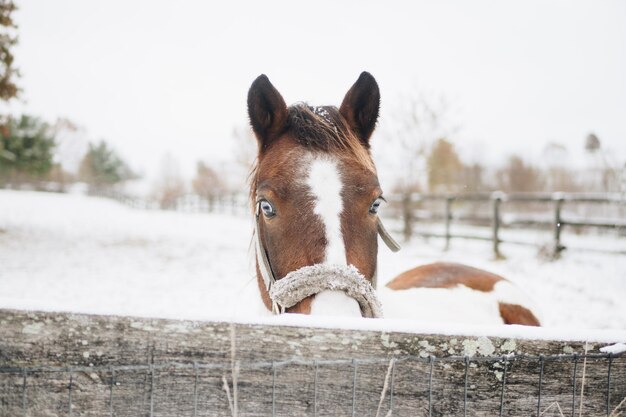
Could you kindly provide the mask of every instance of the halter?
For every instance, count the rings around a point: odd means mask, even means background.
[[[352,268],[357,273],[341,271],[335,271],[340,278],[340,283],[336,281],[330,282],[326,279],[324,283],[319,283],[319,288],[343,290],[358,301],[363,312],[371,311],[373,312],[367,316],[376,317],[380,315],[380,306],[377,302],[373,293],[360,284],[361,279],[369,285],[353,266]],[[276,279],[260,235],[260,202],[256,203],[255,210],[255,245],[258,267],[264,282],[268,294],[273,294],[272,289],[277,280]],[[399,251],[401,247],[387,231],[383,225],[379,217],[377,220],[377,231],[386,245],[394,252]],[[280,306],[276,300],[284,297],[276,293],[271,297],[272,303],[272,313],[277,314],[284,313],[286,307],[290,307],[307,296],[314,295],[311,293],[307,293],[294,303],[289,302]],[[288,274],[287,278],[291,275],[296,279],[301,280],[302,276],[306,275],[311,268],[310,266],[301,268]],[[373,284],[369,287],[375,290],[377,272],[372,279]],[[299,271],[305,272],[305,274],[298,276],[293,274]],[[283,293],[284,288],[281,288],[281,293]],[[357,288],[353,291],[351,288]],[[284,285],[281,287],[288,287]]]

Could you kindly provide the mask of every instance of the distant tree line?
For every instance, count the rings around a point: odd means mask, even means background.
[[[487,167],[477,162],[469,163],[464,162],[456,150],[453,143],[445,139],[437,139],[426,156],[427,173],[427,189],[421,191],[436,192],[482,192],[498,190],[508,192],[621,192],[620,178],[622,174],[619,167],[613,166],[607,162],[599,140],[596,135],[590,134],[586,140],[585,147],[589,161],[587,168],[570,168],[562,161],[567,154],[567,150],[563,145],[552,143],[547,145],[544,151],[545,163],[541,165],[533,164],[519,155],[511,154],[501,165],[494,167]]]
[[[59,144],[57,137],[61,128],[66,129],[72,125],[68,123],[57,123],[53,126],[32,115],[13,116],[8,114],[0,114],[0,187],[21,187],[28,185],[37,188],[44,188],[50,183],[63,186],[68,182],[82,181],[94,188],[109,187],[135,177],[129,167],[113,149],[104,141],[90,145],[82,158],[78,172],[67,172],[59,161],[55,157]],[[20,73],[14,64],[13,48],[18,43],[17,28],[12,15],[17,8],[12,0],[0,0],[0,101],[8,103],[20,97],[21,90],[16,83]]]
[[[377,133],[390,136],[383,142],[395,147],[391,170],[397,173],[395,189],[390,191],[407,196],[412,192],[474,192],[500,190],[508,192],[559,191],[573,192],[580,191],[611,192],[622,191],[624,166],[614,164],[598,137],[592,133],[585,139],[584,146],[590,162],[586,170],[574,170],[563,163],[568,150],[560,144],[551,144],[546,147],[547,162],[538,165],[518,155],[511,155],[498,166],[487,166],[479,161],[466,161],[460,156],[451,138],[455,137],[458,127],[450,121],[448,104],[442,98],[432,99],[422,96],[399,99],[400,107],[393,115],[396,119]],[[112,146],[103,140],[70,150],[78,160],[77,166],[70,166],[59,155],[64,152],[65,136],[77,128],[68,120],[60,120],[52,125],[33,115],[14,116],[0,113],[0,187],[48,189],[63,191],[68,184],[79,182],[87,184],[92,192],[105,192],[127,181],[138,177]],[[151,195],[164,208],[175,208],[178,198],[191,191],[210,203],[224,195],[245,190],[244,181],[232,181],[233,176],[244,178],[256,153],[255,141],[247,127],[234,129],[233,138],[236,143],[233,165],[240,167],[236,175],[202,161],[198,162],[193,180],[188,184],[183,180],[176,160],[169,154],[162,161],[158,180]],[[14,63],[13,49],[17,42],[16,25],[12,17],[16,7],[13,1],[0,0],[0,100],[7,103],[19,97],[21,91],[17,83],[19,72]]]
[[[450,116],[450,107],[442,97],[433,97],[422,94],[403,97],[397,101],[399,105],[387,118],[388,122],[383,122],[377,134],[384,137],[385,153],[378,155],[389,171],[396,173],[393,193],[407,196],[413,192],[448,193],[501,191],[510,192],[624,192],[625,161],[616,160],[609,150],[604,149],[598,136],[592,133],[581,141],[581,148],[585,153],[585,163],[575,167],[568,165],[568,149],[563,145],[556,143],[547,143],[538,162],[513,153],[496,164],[486,164],[475,156],[473,161],[466,161],[457,150],[453,140],[459,129]],[[393,155],[392,160],[385,160],[385,155]]]
[[[51,184],[54,191],[63,191],[64,186],[71,183],[80,182],[87,183],[92,191],[103,190],[130,179],[137,178],[129,166],[107,142],[89,143],[88,148],[84,154],[77,172],[67,172],[60,161],[55,160],[56,151],[59,143],[56,139],[57,133],[55,128],[35,117],[23,115],[18,118],[8,117],[0,132],[0,187],[22,188],[26,186],[37,189],[49,189]]]

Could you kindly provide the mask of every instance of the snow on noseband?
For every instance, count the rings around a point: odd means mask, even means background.
[[[363,275],[352,265],[347,266],[339,265],[317,264],[298,269],[287,274],[284,278],[277,280],[271,288],[269,294],[273,302],[284,308],[292,307],[307,297],[314,295],[326,290],[343,291],[350,297],[356,300],[360,307],[363,318],[381,318],[383,314],[381,304],[376,295],[376,291]]]

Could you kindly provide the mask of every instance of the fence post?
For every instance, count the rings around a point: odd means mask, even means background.
[[[452,216],[452,207],[451,207],[453,199],[452,197],[447,197],[445,201],[445,250],[447,251],[450,246],[450,240],[451,238],[450,231]]]
[[[566,248],[561,243],[561,230],[564,225],[561,218],[561,212],[564,199],[561,194],[555,194],[554,197],[555,201],[554,222],[554,243],[553,256],[556,260],[560,257],[560,253]]]
[[[501,193],[497,192],[492,194],[493,215],[492,222],[492,238],[494,255],[496,259],[504,259],[499,249],[499,245],[500,241],[499,236],[499,231],[501,223],[500,212],[500,207],[502,199]]]
[[[405,241],[409,241],[412,236],[413,216],[412,207],[412,196],[410,192],[406,192],[403,196],[402,201],[403,225],[403,232]]]

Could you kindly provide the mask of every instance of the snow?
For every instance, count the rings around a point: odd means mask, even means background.
[[[2,307],[13,308],[123,314],[146,316],[203,317],[230,312],[237,292],[253,281],[249,248],[252,226],[252,220],[226,215],[208,215],[133,210],[110,200],[71,195],[0,191],[0,303]]]
[[[544,326],[569,328],[626,329],[626,269],[626,256],[614,253],[616,248],[624,247],[626,239],[609,236],[590,235],[580,236],[565,231],[563,241],[568,247],[559,261],[548,261],[538,256],[539,250],[537,246],[502,244],[501,250],[506,260],[494,260],[490,242],[456,239],[452,240],[451,250],[443,252],[444,239],[415,239],[409,244],[403,244],[403,250],[396,254],[391,253],[382,247],[379,252],[379,273],[381,277],[392,277],[419,264],[437,261],[459,262],[490,271],[505,277],[525,293],[532,302],[533,311],[537,313]],[[551,231],[537,232],[529,230],[505,230],[513,239],[531,242],[538,246],[551,243]],[[390,230],[400,230],[400,226],[387,221]],[[383,306],[387,314],[387,308],[383,299]],[[601,252],[606,249],[613,252]]]
[[[591,343],[613,343],[617,340],[626,340],[626,330],[590,329],[580,329],[549,327],[537,327],[514,325],[476,325],[458,324],[433,320],[427,320],[420,322],[398,319],[376,319],[366,318],[311,316],[288,314],[288,315],[240,318],[234,318],[233,322],[244,324],[256,324],[354,330],[392,332],[404,332],[408,333],[456,336],[481,337],[497,337],[509,339],[544,340],[558,340],[566,342],[583,341]]]
[[[614,355],[619,354],[625,352],[626,352],[626,343],[617,343],[612,345],[606,346],[600,349],[601,352],[605,353],[616,354]]]
[[[489,243],[454,239],[451,250],[443,253],[441,241],[416,239],[403,245],[403,250],[394,254],[381,245],[379,252],[379,286],[399,273],[418,265],[439,260],[461,262],[502,275],[518,285],[538,307],[544,328],[525,328],[521,326],[480,326],[448,323],[444,316],[428,315],[419,320],[286,316],[280,317],[268,316],[261,303],[255,278],[251,240],[253,227],[252,216],[225,214],[197,214],[135,210],[109,200],[84,196],[0,190],[0,308],[6,308],[205,320],[234,320],[238,322],[468,335],[491,335],[543,339],[586,340],[600,342],[626,342],[626,256],[593,252],[566,252],[561,260],[554,262],[539,260],[536,248],[508,245],[502,247],[506,260],[493,260]],[[476,310],[460,299],[442,308],[453,315],[477,314]],[[418,303],[432,310],[434,298],[424,294],[423,299],[411,298],[404,306],[408,313],[415,313]],[[620,238],[594,236],[599,246],[622,245]],[[404,317],[390,312],[401,303],[385,304],[385,294],[381,292],[382,307],[389,317]],[[390,232],[397,235],[399,224],[385,220]],[[568,244],[578,238],[574,235],[567,235]]]

